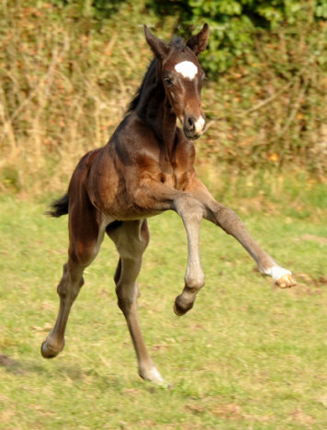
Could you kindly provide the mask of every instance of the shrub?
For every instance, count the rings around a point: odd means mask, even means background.
[[[292,168],[305,170],[324,181],[327,175],[327,131],[326,127],[327,85],[327,49],[326,0],[318,2],[305,2],[307,9],[294,8],[298,2],[275,1],[269,2],[280,14],[268,13],[267,2],[262,2],[260,12],[250,14],[250,5],[259,9],[260,1],[202,1],[189,0],[160,2],[131,0],[111,4],[115,9],[103,10],[109,2],[72,0],[56,0],[50,4],[45,1],[19,0],[1,3],[0,9],[0,191],[13,190],[41,194],[45,191],[63,190],[77,161],[86,151],[104,144],[122,117],[128,103],[139,85],[151,55],[144,39],[142,27],[144,23],[160,27],[159,36],[167,40],[179,24],[178,32],[188,36],[192,27],[202,26],[205,20],[209,21],[212,31],[210,47],[201,60],[211,77],[204,89],[203,102],[209,120],[207,133],[197,144],[200,163],[203,159],[217,170],[219,164],[228,171],[249,173],[256,169]],[[225,22],[222,33],[217,30],[224,18]]]
[[[300,22],[306,26],[311,25],[318,20],[327,20],[327,0],[313,0],[309,1],[297,0],[274,0],[269,2],[258,0],[167,0],[163,2],[158,2],[154,0],[147,0],[148,7],[153,9],[162,17],[172,14],[177,16],[178,25],[185,34],[189,33],[189,28],[199,27],[206,21],[211,27],[210,48],[205,55],[203,61],[204,66],[211,76],[216,76],[235,64],[235,60],[239,61],[243,59],[245,63],[253,53],[255,36],[260,30],[273,31],[290,26],[290,28]]]

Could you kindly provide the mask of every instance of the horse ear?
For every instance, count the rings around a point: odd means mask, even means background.
[[[144,29],[146,40],[152,51],[157,58],[162,60],[162,59],[166,57],[170,49],[169,46],[152,34],[151,32],[146,25],[144,25]]]
[[[198,34],[193,36],[187,41],[186,45],[197,55],[198,55],[206,49],[208,43],[209,33],[209,28],[208,24],[205,23],[202,29]]]

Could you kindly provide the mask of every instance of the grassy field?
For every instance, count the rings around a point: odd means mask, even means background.
[[[270,279],[264,278],[254,269],[254,264],[235,240],[208,223],[203,223],[201,240],[202,260],[206,276],[206,285],[199,294],[194,309],[181,319],[172,312],[174,297],[181,292],[186,264],[186,240],[181,221],[175,214],[169,213],[149,220],[152,238],[144,259],[143,269],[139,279],[142,295],[139,301],[140,319],[149,349],[161,373],[172,385],[171,389],[156,387],[138,378],[134,353],[124,319],[117,306],[112,278],[117,259],[113,245],[106,239],[96,262],[87,270],[86,283],[72,311],[66,338],[66,349],[56,359],[49,361],[42,359],[39,352],[40,344],[54,323],[58,306],[56,290],[67,251],[67,218],[56,220],[43,216],[45,204],[22,201],[9,197],[1,197],[0,228],[0,429],[10,430],[51,429],[142,429],[301,430],[325,430],[327,426],[327,275],[326,262],[327,242],[326,219],[308,210],[304,219],[295,212],[280,212],[275,215],[240,209],[248,228],[261,245],[282,264],[293,270],[300,285],[286,292],[273,287]]]

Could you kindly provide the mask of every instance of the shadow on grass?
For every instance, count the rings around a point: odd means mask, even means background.
[[[26,361],[18,361],[6,355],[0,355],[0,367],[4,367],[8,373],[19,374],[26,373],[43,372],[46,370],[40,365],[32,362]]]
[[[73,365],[61,365],[53,372],[46,366],[47,361],[43,361],[37,362],[34,360],[17,360],[12,358],[7,355],[0,355],[0,368],[3,367],[8,374],[20,376],[29,374],[32,375],[46,375],[55,373],[57,380],[61,378],[65,380],[69,380],[75,382],[85,382],[88,380],[97,380],[97,385],[103,386],[104,389],[111,387],[119,390],[124,388],[124,378],[115,374],[103,374],[95,369],[87,367],[87,368],[80,367],[75,364]]]
[[[43,363],[40,357],[40,362],[36,362],[31,360],[17,360],[10,357],[6,355],[0,355],[0,367],[5,368],[8,373],[17,374],[36,373],[41,374],[45,374],[49,372],[49,369]],[[60,368],[60,374],[67,376],[73,380],[82,380],[85,375],[81,369],[75,365],[73,366],[66,366]]]

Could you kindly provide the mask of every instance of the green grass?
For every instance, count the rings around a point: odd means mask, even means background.
[[[284,212],[274,215],[243,210],[243,216],[250,231],[260,244],[282,264],[293,270],[299,282],[299,287],[284,291],[273,287],[271,281],[254,270],[254,264],[237,242],[209,223],[202,223],[201,254],[206,277],[206,285],[199,294],[194,309],[182,318],[174,316],[172,309],[175,296],[181,292],[186,265],[186,238],[180,219],[172,212],[149,220],[151,241],[144,258],[143,269],[139,279],[142,295],[139,301],[140,319],[149,350],[163,376],[174,386],[170,389],[156,387],[138,378],[134,353],[124,319],[117,306],[112,278],[117,260],[117,254],[109,240],[105,240],[98,258],[86,272],[86,283],[72,311],[66,337],[66,349],[56,359],[48,361],[41,358],[38,348],[55,321],[58,305],[56,288],[67,253],[67,219],[50,219],[42,215],[43,205],[2,196],[0,219],[1,254],[0,267],[0,429],[12,430],[49,429],[138,429],[305,430],[325,430],[327,411],[327,346],[326,327],[327,317],[326,220],[313,215],[303,218]]]

